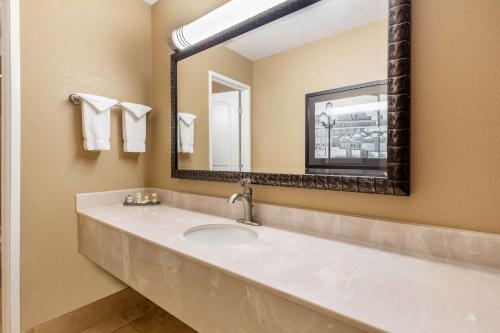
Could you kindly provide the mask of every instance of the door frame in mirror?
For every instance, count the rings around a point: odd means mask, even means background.
[[[334,175],[296,174],[240,172],[197,170],[182,170],[178,168],[177,141],[177,62],[259,27],[320,1],[321,0],[289,0],[229,29],[211,37],[188,48],[171,55],[171,178],[177,178],[235,183],[247,179],[251,184],[366,193],[405,196],[410,195],[410,113],[411,41],[411,0],[388,0],[388,85],[388,130],[387,175],[382,177]]]
[[[215,167],[213,161],[213,148],[214,148],[212,135],[214,126],[212,123],[213,112],[213,101],[214,97],[213,92],[213,83],[217,83],[238,91],[239,95],[239,130],[239,147],[240,153],[239,155],[240,171],[245,171],[251,167],[251,87],[243,83],[213,71],[209,70],[208,77],[208,105],[209,127],[209,170],[214,170]]]

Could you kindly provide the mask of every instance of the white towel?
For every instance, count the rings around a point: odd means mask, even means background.
[[[191,114],[187,113],[178,113],[178,153],[193,153],[194,149],[194,121],[197,117]]]
[[[125,102],[122,102],[121,105],[123,109],[122,116],[123,137],[124,143],[124,152],[145,152],[146,148],[145,144],[146,138],[146,114],[151,111],[151,107],[143,105]]]
[[[110,109],[114,106],[119,103],[117,100],[104,97],[81,93],[76,94],[82,99],[82,118],[84,142],[84,149],[91,151],[110,150]]]

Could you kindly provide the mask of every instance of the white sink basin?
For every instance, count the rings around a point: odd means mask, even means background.
[[[191,228],[185,231],[183,235],[188,240],[195,243],[217,246],[229,246],[242,244],[252,242],[258,238],[258,233],[251,229],[243,226],[226,224],[209,224]]]

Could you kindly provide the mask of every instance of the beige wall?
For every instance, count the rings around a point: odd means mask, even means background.
[[[412,100],[412,195],[408,197],[397,197],[363,194],[255,186],[255,197],[259,201],[353,214],[489,232],[500,233],[500,179],[498,172],[500,165],[500,118],[497,113],[500,108],[500,77],[497,73],[500,65],[500,44],[497,40],[500,33],[500,2],[493,0],[463,1],[448,0],[414,0],[412,10],[413,57]],[[175,27],[208,11],[222,1],[172,0],[160,0],[153,8],[153,106],[157,112],[153,116],[154,139],[151,172],[153,185],[177,190],[225,196],[239,188],[235,184],[170,179],[170,133],[169,60],[170,50],[165,40],[165,34]]]
[[[254,62],[253,67],[252,128],[252,172],[305,173],[305,113],[304,106],[306,94],[336,88],[378,80],[387,79],[387,19],[354,29],[272,56]]]
[[[76,215],[74,209],[74,194],[79,192],[98,191],[145,186],[148,182],[144,155],[122,153],[120,111],[112,111],[111,128],[112,151],[98,153],[83,151],[80,110],[66,100],[72,92],[88,92],[146,104],[150,103],[151,83],[151,8],[140,0],[22,0],[21,5],[22,99],[22,195],[21,238],[21,282],[22,328],[26,329],[106,296],[122,288],[122,284],[77,253]]]
[[[196,169],[207,170],[209,167],[209,128],[208,99],[208,72],[213,71],[231,78],[251,86],[252,84],[252,62],[233,51],[221,45],[210,49],[183,60],[178,63],[178,111],[196,115],[194,141],[194,153],[179,153],[179,167],[182,169]]]

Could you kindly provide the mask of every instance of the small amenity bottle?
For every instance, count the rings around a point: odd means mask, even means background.
[[[133,198],[131,194],[128,194],[126,198],[126,203],[128,204],[132,204],[134,203]]]
[[[141,204],[142,202],[142,194],[143,193],[137,192],[135,196],[135,203],[137,204]]]

